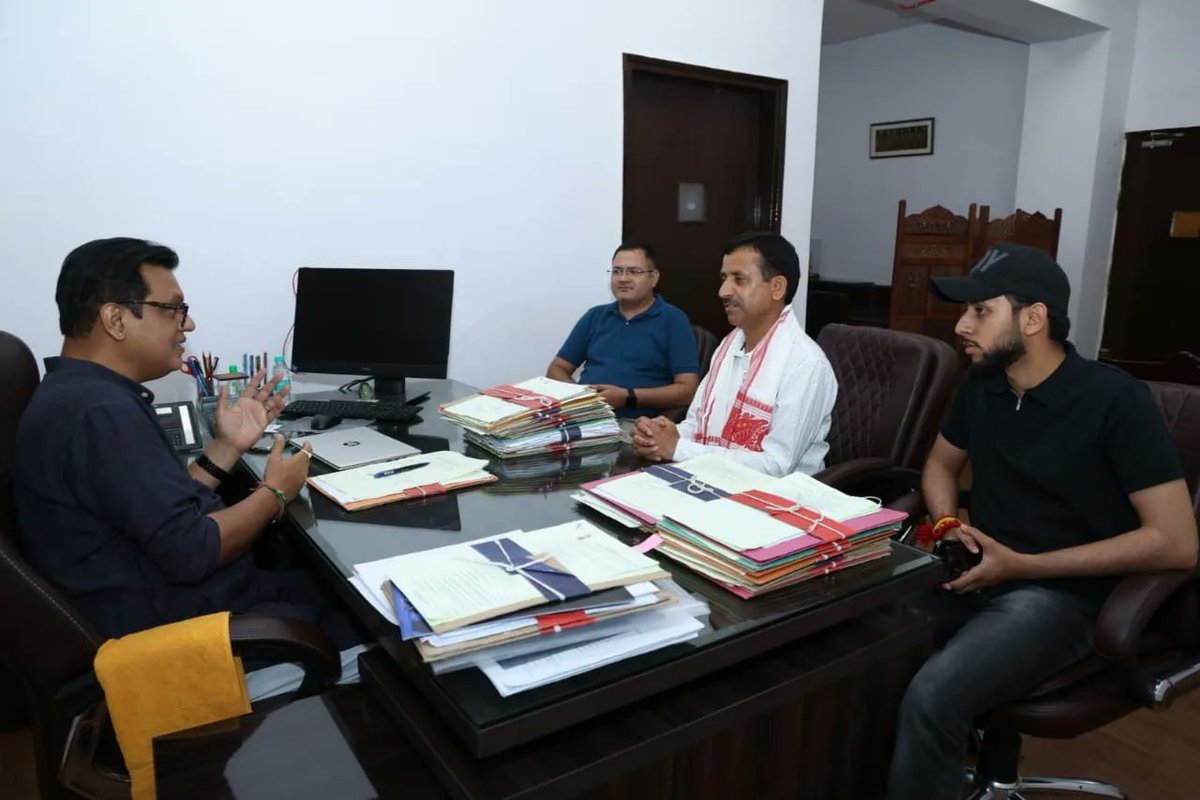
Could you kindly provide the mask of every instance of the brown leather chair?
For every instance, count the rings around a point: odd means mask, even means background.
[[[709,369],[712,358],[719,343],[718,338],[711,332],[702,326],[693,324],[692,328],[696,339],[699,370],[699,375],[701,379],[705,377]]]
[[[975,786],[973,800],[1019,799],[1024,791],[1057,791],[1116,798],[1127,797],[1118,787],[1082,778],[1020,777],[1017,771],[1021,734],[1049,738],[1072,738],[1106,725],[1140,708],[1165,709],[1180,696],[1200,686],[1200,570],[1135,574],[1122,579],[1106,602],[1097,621],[1094,654],[1055,675],[1024,696],[988,712],[977,721],[984,734],[978,765],[969,775]],[[1163,383],[1147,383],[1161,406],[1182,461],[1194,511],[1200,521],[1200,387]]]
[[[911,473],[904,483],[904,492],[912,486],[911,471],[920,469],[935,437],[944,409],[952,393],[959,363],[956,353],[946,343],[918,334],[879,328],[831,324],[824,327],[817,341],[830,361],[839,385],[828,440],[830,446],[825,469],[815,477],[852,493],[880,496],[888,503],[890,491],[879,482],[897,468]]]
[[[105,752],[101,742],[105,718],[92,670],[93,658],[103,638],[58,589],[41,577],[19,553],[12,481],[15,456],[15,436],[18,420],[38,384],[39,374],[32,352],[16,337],[0,330],[0,610],[0,675],[15,683],[31,718],[38,785],[41,798],[128,797],[130,784],[118,756],[115,763],[92,758]],[[315,693],[334,681],[340,672],[340,659],[335,647],[320,629],[307,623],[259,615],[241,615],[231,619],[230,630],[236,654],[304,664],[307,678],[298,695]],[[59,782],[60,764],[71,766],[72,791]]]
[[[713,355],[719,342],[716,336],[705,328],[699,325],[692,325],[693,332],[696,340],[699,371],[699,378],[702,380],[708,372]],[[663,415],[677,423],[682,422],[686,417],[688,405],[663,410]]]

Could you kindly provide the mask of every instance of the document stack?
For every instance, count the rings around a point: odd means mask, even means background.
[[[517,383],[495,386],[473,395],[446,403],[439,408],[443,417],[464,429],[466,440],[502,458],[570,451],[619,443],[620,429],[612,409],[595,391],[586,386],[539,377]]]
[[[424,453],[308,478],[307,484],[349,511],[361,510],[393,502],[442,494],[457,489],[497,481],[496,477],[485,470],[486,460],[469,458],[461,454],[448,451]]]
[[[881,507],[874,499],[851,497],[800,472],[774,479],[719,456],[706,456],[674,464],[656,465],[637,472],[584,485],[578,501],[632,527],[653,529],[656,550],[746,599],[847,567],[885,557],[890,553],[890,537],[898,532],[906,514]]]
[[[696,637],[704,628],[708,608],[675,585],[655,560],[627,546],[590,523],[580,520],[535,531],[516,531],[473,541],[356,565],[352,584],[386,617],[400,627],[402,639],[413,641],[420,657],[436,672],[479,666],[503,697]]]

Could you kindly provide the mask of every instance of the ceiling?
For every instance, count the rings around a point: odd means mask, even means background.
[[[1053,9],[1032,0],[933,0],[910,10],[900,8],[900,4],[909,5],[915,0],[825,0],[822,44],[833,44],[888,32],[918,24],[936,24],[982,35],[1028,43],[1062,40],[1103,30],[1101,26]]]

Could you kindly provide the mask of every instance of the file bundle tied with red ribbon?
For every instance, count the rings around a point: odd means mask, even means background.
[[[355,565],[355,585],[400,628],[402,640],[413,642],[421,659],[432,664],[453,661],[461,667],[477,662],[476,656],[501,657],[519,642],[525,654],[591,638],[590,634],[574,635],[578,629],[595,627],[606,635],[617,635],[625,629],[616,620],[673,609],[682,594],[656,560],[626,545],[590,523],[580,520],[534,531],[512,531],[500,535]],[[684,603],[689,619],[707,614],[707,606]],[[636,625],[644,630],[649,624],[644,617]],[[670,624],[679,623],[678,614],[671,614]],[[546,642],[540,648],[531,639]]]
[[[707,503],[703,510],[684,508],[668,513],[659,523],[656,530],[662,541],[656,550],[708,577],[742,598],[749,598],[849,567],[886,557],[890,552],[890,539],[907,515],[886,508],[840,520],[790,497],[762,490],[749,490]]]
[[[494,386],[442,405],[439,410],[445,419],[463,428],[466,440],[502,458],[535,454],[558,453],[603,446],[616,446],[620,439],[620,430],[613,410],[591,387],[538,377],[516,383]]]

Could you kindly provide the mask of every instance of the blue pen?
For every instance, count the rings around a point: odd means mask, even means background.
[[[372,478],[380,478],[410,471],[423,467],[428,466],[428,462],[420,462],[381,471],[373,474]]]

